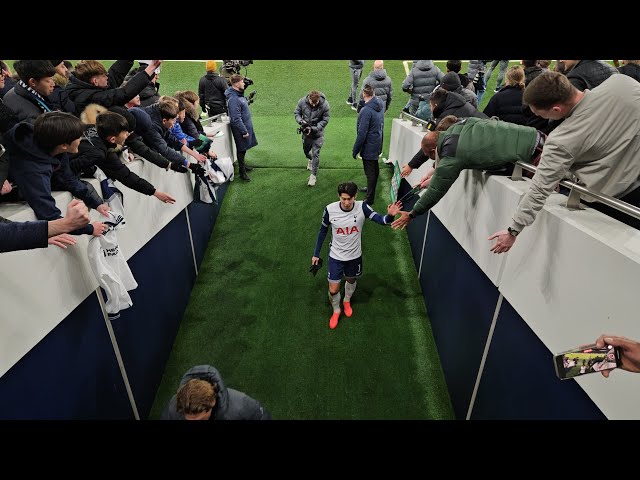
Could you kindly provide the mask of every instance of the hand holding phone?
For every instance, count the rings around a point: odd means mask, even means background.
[[[583,346],[554,355],[554,364],[557,376],[563,380],[586,374],[610,370],[620,366],[620,350],[612,345],[606,345],[599,347],[595,344],[590,345]]]

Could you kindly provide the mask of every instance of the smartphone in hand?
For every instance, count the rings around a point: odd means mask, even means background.
[[[616,368],[620,365],[620,353],[617,347],[607,345],[603,348],[599,348],[594,344],[586,346],[583,346],[554,355],[554,364],[557,376],[563,380],[590,373],[595,373],[604,370],[610,370]]]

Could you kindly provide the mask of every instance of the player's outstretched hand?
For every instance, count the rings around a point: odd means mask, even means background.
[[[401,212],[402,206],[402,202],[398,201],[394,202],[396,203],[390,204],[389,203],[387,210],[388,214],[394,216]]]

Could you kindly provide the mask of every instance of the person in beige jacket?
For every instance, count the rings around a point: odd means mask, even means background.
[[[578,91],[563,74],[555,72],[546,72],[535,79],[526,87],[522,102],[529,105],[534,113],[546,119],[564,120],[546,139],[539,164],[529,190],[520,202],[513,216],[513,223],[508,229],[494,233],[488,240],[498,239],[491,249],[495,253],[507,252],[515,242],[517,235],[527,226],[532,224],[545,203],[547,198],[567,173],[573,174],[582,185],[594,191],[609,195],[636,206],[640,206],[640,113],[640,83],[625,75],[613,75],[592,90]],[[591,206],[640,230],[640,221],[597,202],[593,202]]]

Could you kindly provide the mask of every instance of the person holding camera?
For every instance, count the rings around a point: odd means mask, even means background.
[[[315,90],[311,90],[308,95],[300,99],[294,112],[295,120],[300,126],[297,131],[302,134],[303,146],[303,151],[305,156],[308,160],[307,169],[312,171],[307,184],[309,186],[315,186],[319,164],[319,158],[320,150],[324,142],[324,130],[330,118],[330,108],[329,103],[322,92]]]
[[[250,111],[247,100],[244,96],[245,85],[243,76],[238,74],[231,75],[231,85],[225,92],[225,96],[227,100],[227,108],[230,119],[230,124],[236,147],[240,174],[240,178],[245,181],[251,181],[246,171],[251,171],[253,168],[245,164],[245,159],[246,151],[258,144],[254,130]]]

